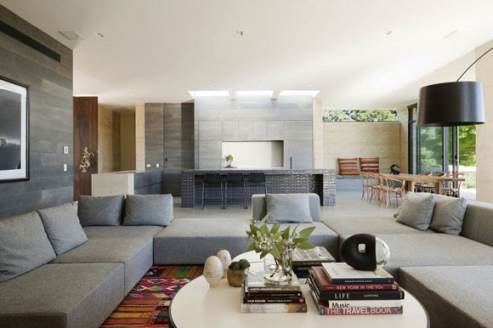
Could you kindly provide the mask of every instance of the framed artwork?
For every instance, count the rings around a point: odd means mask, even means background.
[[[22,180],[29,180],[29,120],[28,87],[0,76],[0,182]]]

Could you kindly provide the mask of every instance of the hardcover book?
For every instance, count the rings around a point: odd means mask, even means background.
[[[320,303],[315,293],[312,290],[311,294],[313,299],[318,308],[320,315],[394,315],[403,313],[403,308],[402,304],[385,304],[380,301],[375,304],[370,306],[364,305],[365,301],[359,306],[346,306],[345,302],[336,306],[326,306]]]
[[[252,271],[250,270],[246,278],[245,283],[245,291],[247,294],[254,293],[296,293],[301,292],[300,283],[295,274],[293,274],[291,281],[285,283],[277,284],[271,283],[267,281],[264,277],[265,272],[261,271]]]
[[[330,280],[331,283],[336,284],[390,284],[394,283],[394,279],[392,275],[391,275],[383,269],[379,269],[375,271],[365,271],[357,270],[353,268],[347,264],[342,262],[332,263],[322,263],[322,267],[325,272]]]
[[[308,283],[310,287],[317,295],[321,302],[321,303],[325,303],[329,301],[340,300],[400,300],[404,298],[404,292],[401,290],[355,290],[343,291],[321,291],[313,280],[310,276],[308,279]]]
[[[276,304],[248,304],[242,303],[240,308],[241,312],[246,313],[303,313],[307,312],[307,307],[306,303],[302,303],[294,304],[296,303],[284,304],[280,303]]]
[[[333,256],[329,253],[325,247],[316,247],[309,250],[295,249],[293,253],[292,262],[293,260],[293,266],[312,266],[320,265],[324,262],[330,262],[334,261]]]
[[[366,291],[383,290],[398,290],[399,286],[396,282],[388,284],[350,284],[335,284],[330,281],[322,267],[313,267],[310,271],[313,280],[320,291],[355,291],[362,290]]]

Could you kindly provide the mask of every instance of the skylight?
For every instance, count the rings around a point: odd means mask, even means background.
[[[279,95],[282,96],[308,96],[315,97],[319,92],[319,90],[282,90]]]
[[[191,93],[192,98],[201,97],[229,97],[230,95],[228,90],[197,90],[195,91],[189,91],[190,95]]]
[[[239,90],[241,91],[236,91],[236,96],[241,97],[245,96],[246,97],[272,97],[273,93],[273,91],[271,90]]]

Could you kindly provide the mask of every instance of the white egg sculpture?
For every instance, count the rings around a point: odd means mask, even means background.
[[[223,249],[223,250],[218,251],[216,255],[221,261],[224,269],[224,276],[226,277],[227,272],[228,268],[232,261],[231,256],[228,250]]]
[[[219,257],[215,256],[211,256],[206,259],[205,263],[203,275],[211,287],[217,287],[221,282],[224,276],[224,268],[222,263]]]

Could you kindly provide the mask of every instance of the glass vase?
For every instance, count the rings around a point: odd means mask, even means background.
[[[279,257],[272,256],[271,254],[265,257],[264,262],[265,273],[264,278],[269,282],[278,284],[285,283],[291,281],[293,275],[292,268],[292,261],[293,249],[287,249],[281,253]]]

